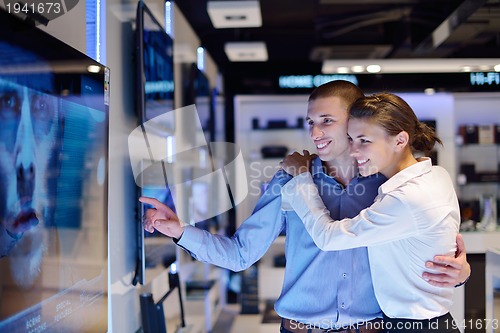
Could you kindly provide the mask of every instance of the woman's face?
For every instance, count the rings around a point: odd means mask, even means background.
[[[357,161],[359,171],[362,176],[368,176],[379,172],[389,178],[395,174],[399,155],[398,157],[395,150],[397,137],[388,135],[383,127],[372,120],[351,118],[348,123],[348,135],[351,146],[351,154]]]

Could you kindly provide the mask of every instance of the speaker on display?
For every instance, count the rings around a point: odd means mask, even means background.
[[[252,129],[259,129],[259,119],[257,118],[252,118]]]
[[[304,128],[304,118],[300,117],[298,118],[297,119],[297,128]]]
[[[478,126],[476,125],[461,125],[459,128],[459,132],[463,139],[463,143],[466,144],[471,144],[478,143],[479,141]]]
[[[475,165],[470,163],[466,163],[468,164],[461,164],[460,167],[460,173],[466,176],[466,183],[476,181],[477,177],[475,170]]]
[[[287,122],[286,120],[268,120],[268,125],[267,125],[269,129],[283,129],[288,127]]]
[[[284,146],[263,146],[261,149],[261,153],[263,158],[281,158],[285,157],[288,152],[288,147]]]
[[[482,126],[478,126],[478,143],[483,144],[491,144],[495,143],[495,129],[496,131],[495,125],[480,125]]]

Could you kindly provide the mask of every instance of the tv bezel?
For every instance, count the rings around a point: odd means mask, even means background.
[[[208,120],[207,124],[201,123],[201,117],[200,122],[207,139],[207,143],[215,141],[215,110],[213,98],[213,89],[210,85],[210,81],[207,75],[203,71],[199,69],[196,63],[187,63],[183,65],[183,77],[185,78],[183,84],[183,103],[185,106],[194,104],[196,107],[196,97],[201,96],[197,88],[198,82],[200,79],[207,82],[207,89],[202,96],[207,96],[208,110]],[[198,107],[197,110],[199,112]]]
[[[163,32],[164,36],[171,44],[173,50],[173,40],[156,18],[148,7],[143,1],[139,1],[137,7],[136,14],[135,37],[135,50],[136,88],[136,112],[139,125],[142,129],[146,141],[147,139],[145,132],[144,123],[148,121],[147,115],[145,86],[146,82],[144,53],[145,47],[144,32],[145,34],[145,15]],[[136,227],[137,253],[136,271],[132,283],[135,285],[140,284],[144,285],[146,282],[146,258],[144,228],[143,229],[142,219],[144,212],[144,205],[137,200],[136,211],[136,219],[137,223]],[[137,198],[142,195],[142,188],[138,185],[143,183],[142,176],[139,176],[138,182],[136,186]],[[172,93],[172,102],[175,106],[175,83]],[[172,71],[174,70],[173,53],[172,55]],[[175,123],[170,130],[175,131]],[[174,73],[172,72],[172,78],[174,77]]]

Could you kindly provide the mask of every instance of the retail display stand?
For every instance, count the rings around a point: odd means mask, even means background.
[[[178,293],[180,309],[180,328],[186,327],[184,314],[184,310],[180,285],[179,274],[175,271],[171,271],[168,275],[170,289],[165,293],[158,302],[154,302],[152,293],[144,293],[140,295],[141,316],[143,327],[143,333],[167,333],[167,327],[164,314],[164,302],[173,292],[177,291]]]

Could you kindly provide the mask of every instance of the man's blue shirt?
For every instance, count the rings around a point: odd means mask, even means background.
[[[281,210],[281,187],[292,178],[283,171],[278,171],[259,200],[251,216],[244,221],[232,237],[215,235],[188,225],[178,243],[196,259],[235,271],[246,269],[262,257],[284,228],[286,232],[285,250],[286,260],[285,274],[281,294],[275,305],[276,312],[282,317],[325,328],[344,326],[381,317],[381,311],[374,295],[366,247],[349,250],[324,252],[317,248],[297,215],[292,211],[285,212]],[[346,187],[324,173],[320,158],[313,160],[312,174],[321,196],[333,219],[341,219],[355,216],[363,209],[371,205],[376,197],[378,188],[387,178],[379,174],[369,177],[356,177]]]

